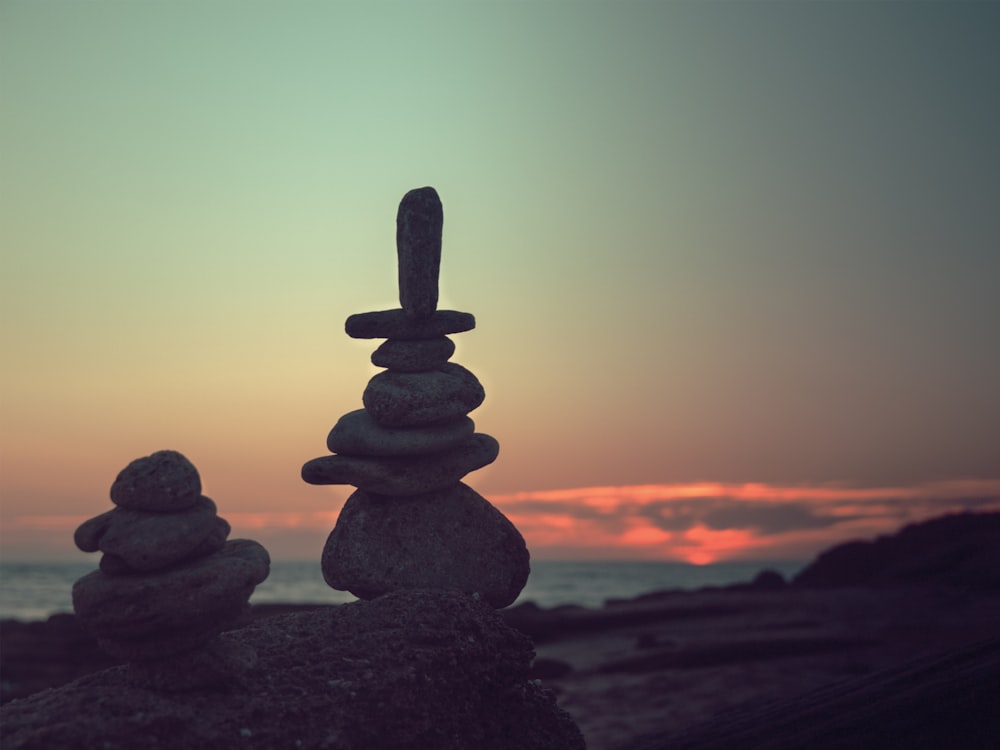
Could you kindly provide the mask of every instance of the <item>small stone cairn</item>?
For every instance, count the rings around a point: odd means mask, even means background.
[[[116,507],[85,522],[74,532],[77,547],[86,552],[103,551],[99,569],[76,581],[73,588],[73,606],[83,626],[96,636],[103,651],[127,662],[131,682],[167,691],[182,691],[226,682],[257,662],[254,650],[219,638],[219,633],[236,625],[248,612],[250,594],[269,574],[269,554],[259,543],[248,540],[226,540],[231,526],[217,514],[214,502],[201,494],[201,479],[195,466],[177,451],[161,451],[134,461],[119,473],[109,492]]]
[[[372,353],[371,362],[386,369],[372,377],[363,394],[364,408],[342,416],[329,434],[326,446],[335,454],[314,459],[303,465],[302,478],[310,484],[348,484],[358,488],[346,502],[322,553],[322,570],[327,584],[368,600],[399,589],[449,589],[477,595],[497,609],[513,603],[529,575],[529,555],[521,534],[499,510],[461,481],[466,474],[495,461],[500,448],[495,438],[474,431],[474,423],[467,415],[482,403],[486,393],[474,374],[449,360],[456,347],[447,335],[472,330],[476,321],[470,313],[437,309],[443,211],[436,190],[426,186],[406,193],[397,214],[397,243],[400,308],[352,315],[346,321],[346,333],[356,339],[387,339]]]

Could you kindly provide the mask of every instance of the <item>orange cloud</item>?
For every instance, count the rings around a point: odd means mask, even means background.
[[[951,512],[1000,509],[1000,480],[964,480],[893,487],[806,486],[710,483],[582,487],[496,495],[488,497],[519,527],[535,559],[660,559],[704,563],[728,560],[804,560],[840,541],[891,532],[905,524]],[[274,558],[318,559],[324,539],[336,522],[339,509],[324,511],[222,512],[233,528],[233,537],[254,537],[270,549]],[[4,549],[14,549],[20,542],[51,550],[72,549],[72,532],[88,516],[31,514],[4,520]]]

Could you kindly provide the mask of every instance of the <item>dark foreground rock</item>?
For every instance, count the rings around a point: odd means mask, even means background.
[[[633,750],[729,750],[733,748],[754,748],[760,750],[832,750],[937,749],[992,750],[1000,746],[1000,713],[997,702],[1000,691],[1000,639],[993,639],[919,659],[860,678],[846,680],[803,695],[764,704],[750,704],[742,709],[716,715],[711,722],[673,735],[647,739],[629,747]]]
[[[879,537],[872,541],[853,541],[835,546],[821,554],[794,578],[793,584],[797,586],[827,588],[850,586],[919,585],[949,586],[974,591],[1000,594],[1000,512],[953,514],[906,526],[894,534]]]
[[[213,748],[375,748],[456,750],[470,748],[539,749],[584,748],[582,737],[570,717],[556,706],[552,694],[527,678],[533,653],[529,639],[504,624],[493,608],[465,594],[437,591],[399,591],[374,600],[266,618],[221,638],[256,649],[259,663],[227,687],[175,694],[130,686],[124,667],[115,667],[25,699],[12,701],[1,708],[5,750],[80,748]]]

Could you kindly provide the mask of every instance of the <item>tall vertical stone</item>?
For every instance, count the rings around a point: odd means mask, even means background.
[[[498,609],[512,603],[525,585],[530,570],[528,550],[520,533],[500,511],[460,480],[468,473],[494,461],[500,449],[496,439],[476,431],[468,414],[482,404],[486,393],[473,373],[449,360],[455,349],[449,336],[475,328],[475,318],[469,313],[437,309],[443,211],[435,189],[427,187],[410,191],[402,198],[397,216],[397,251],[401,308],[353,315],[346,320],[346,334],[357,339],[385,339],[372,356],[372,362],[385,370],[372,377],[363,393],[364,408],[343,416],[329,434],[327,444],[332,454],[308,461],[301,470],[304,481],[314,484],[349,484],[357,488],[346,503],[323,549],[322,567],[325,580],[332,587],[369,599],[400,589],[445,589],[477,594]]]

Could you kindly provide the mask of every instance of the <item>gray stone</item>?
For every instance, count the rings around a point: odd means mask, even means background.
[[[88,552],[95,552],[99,551],[100,540],[110,527],[116,508],[89,519],[79,526],[74,533],[74,542],[81,551]]]
[[[415,318],[426,318],[435,311],[438,299],[438,281],[440,262],[443,219],[442,203],[433,187],[425,187],[409,191],[403,198],[397,211],[397,234],[398,280],[400,303],[406,313]]]
[[[433,339],[450,334],[467,331],[475,328],[475,317],[470,313],[448,310],[438,310],[426,318],[411,318],[401,307],[388,310],[354,314],[348,317],[345,324],[346,333],[353,338],[366,339],[379,338],[409,340]]]
[[[165,571],[127,576],[109,576],[97,570],[74,583],[72,592],[74,608],[84,627],[99,638],[115,638],[139,640],[148,636],[169,634],[172,630],[187,630],[202,622],[214,623],[227,620],[235,613],[239,613],[257,584],[268,576],[269,556],[262,546],[250,540],[230,540],[221,551]]]
[[[208,535],[186,557],[182,558],[177,562],[195,559],[206,556],[222,549],[231,530],[229,523],[223,518],[216,516],[214,520],[214,526]],[[117,555],[105,553],[101,558],[99,565],[100,571],[108,575],[131,575],[142,571],[135,569],[128,564],[125,559]]]
[[[177,451],[163,450],[133,461],[119,473],[110,490],[112,502],[121,507],[137,510],[164,512],[180,511],[193,506],[201,494],[201,481],[197,470],[189,460]]]
[[[365,409],[359,409],[342,416],[328,436],[327,445],[331,452],[353,456],[397,456],[418,455],[439,452],[460,443],[474,432],[474,421],[465,416],[426,427],[394,428],[384,427],[378,424]]]
[[[475,375],[460,365],[450,362],[435,370],[421,373],[401,373],[386,371],[375,375],[367,385],[362,398],[365,407],[377,423],[388,427],[400,427],[421,426],[465,415],[479,406],[485,398],[485,391]]]
[[[127,566],[137,571],[145,572],[159,570],[190,558],[210,534],[217,529],[215,504],[207,497],[202,496],[194,506],[186,510],[171,513],[161,512],[154,513],[134,510],[118,507],[110,512],[110,522],[99,539],[98,547],[101,551],[121,558]]]
[[[349,591],[362,599],[371,599],[400,589],[445,589],[477,594],[494,607],[501,608],[513,603],[525,584],[530,570],[528,550],[520,533],[504,515],[471,488],[461,483],[445,491],[404,498],[381,496],[358,490],[348,499],[324,548],[322,562],[323,577],[332,588]]]
[[[382,343],[371,355],[372,364],[401,372],[420,372],[435,369],[446,363],[455,351],[455,344],[448,338],[443,336],[435,339],[415,340],[389,339]]]
[[[468,473],[493,462],[499,453],[499,444],[491,436],[479,433],[469,437],[460,444],[441,452],[429,455],[397,457],[358,457],[339,455],[321,457],[308,462],[302,467],[302,478],[310,484],[349,484],[372,493],[396,496],[409,496],[446,488],[453,485]]]

